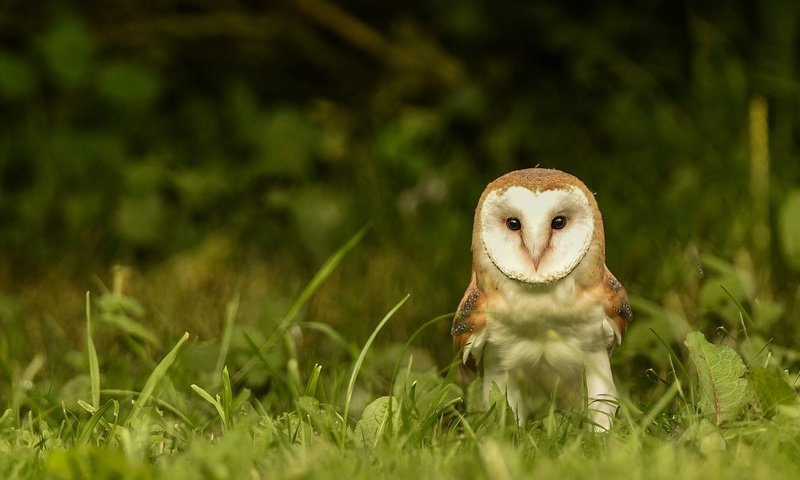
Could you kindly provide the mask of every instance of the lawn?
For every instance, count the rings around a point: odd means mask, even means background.
[[[796,478],[800,471],[800,403],[794,387],[798,376],[782,367],[798,354],[747,333],[753,320],[734,296],[728,297],[739,316],[741,339],[725,338],[720,329],[709,343],[700,332],[688,332],[683,346],[677,349],[650,327],[637,327],[631,343],[645,342],[668,368],[638,373],[639,380],[617,376],[621,391],[618,419],[609,433],[593,433],[582,411],[564,411],[553,405],[520,428],[499,389],[493,392],[490,409],[481,405],[478,383],[459,370],[456,360],[440,366],[418,341],[451,320],[449,313],[418,323],[416,330],[401,341],[386,338],[384,329],[403,308],[408,296],[389,306],[384,317],[371,320],[372,333],[360,344],[302,313],[323,290],[338,266],[357,254],[363,231],[328,258],[272,328],[260,329],[242,323],[242,312],[249,310],[238,296],[225,301],[216,335],[206,341],[189,331],[166,344],[141,321],[146,312],[139,300],[124,293],[131,269],[115,268],[112,289],[85,295],[84,333],[76,351],[64,351],[62,361],[84,366],[84,372],[59,382],[58,365],[37,354],[27,365],[5,357],[5,365],[16,365],[8,406],[0,420],[0,472],[3,478],[494,478],[557,477],[582,478]],[[656,307],[640,298],[633,303],[641,311]],[[669,311],[641,313],[647,323]],[[109,342],[121,342],[117,354]],[[168,289],[159,291],[159,297],[172,294]],[[637,335],[652,337],[647,343]]]

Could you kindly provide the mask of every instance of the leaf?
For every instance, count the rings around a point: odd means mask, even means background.
[[[357,444],[363,447],[373,447],[385,431],[398,431],[400,420],[399,403],[394,396],[382,396],[370,403],[365,409],[360,420],[357,423],[355,429],[355,439]]]
[[[695,366],[698,373],[700,392],[700,409],[707,415],[714,419],[717,425],[734,418],[745,405],[749,393],[747,380],[744,376],[746,368],[740,356],[726,345],[714,345],[706,341],[702,333],[696,331],[688,334],[684,343],[689,350],[691,359]]]
[[[795,189],[787,196],[780,209],[778,225],[781,250],[786,261],[790,267],[797,271],[800,271],[800,215],[797,214],[800,209],[800,189]]]
[[[798,395],[790,385],[774,370],[758,366],[752,366],[748,375],[748,379],[765,414],[771,416],[775,414],[777,405],[787,405],[796,404],[798,399]]]

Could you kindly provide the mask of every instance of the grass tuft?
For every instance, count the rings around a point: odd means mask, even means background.
[[[90,295],[87,290],[86,295],[86,326],[87,348],[87,353],[89,364],[89,369],[91,389],[91,395],[92,405],[95,409],[99,408],[100,402],[100,385],[99,362],[93,339]]]
[[[345,443],[347,438],[349,413],[353,392],[357,378],[367,354],[375,339],[380,331],[405,302],[410,298],[410,293],[396,304],[384,317],[375,328],[362,349],[355,363],[349,380],[345,397],[342,431],[340,439],[340,448],[344,448]]]
[[[133,408],[128,418],[125,423],[129,425],[140,417],[142,410],[152,395],[157,385],[165,376],[168,370],[175,361],[179,351],[182,346],[189,338],[189,333],[185,332],[184,334],[170,351],[155,368],[146,381],[138,397],[134,402]]]

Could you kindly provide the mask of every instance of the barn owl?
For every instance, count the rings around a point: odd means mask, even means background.
[[[617,393],[610,366],[610,353],[620,342],[632,315],[626,292],[605,265],[605,242],[602,218],[594,196],[578,178],[558,170],[534,168],[510,172],[489,184],[481,196],[475,213],[472,242],[473,259],[471,280],[454,318],[451,332],[456,348],[463,349],[463,363],[483,369],[483,400],[487,405],[492,382],[501,388],[521,425],[531,409],[539,408],[552,399],[560,406],[588,404],[590,417],[596,431],[609,430],[616,410]]]

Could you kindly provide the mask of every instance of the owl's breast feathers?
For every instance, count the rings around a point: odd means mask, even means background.
[[[475,369],[475,355],[470,355],[471,351],[470,339],[476,339],[473,335],[482,331],[486,325],[487,319],[486,307],[487,303],[487,295],[478,287],[475,273],[473,272],[470,283],[460,303],[452,324],[451,332],[455,349],[465,349],[463,358],[467,367]],[[607,345],[609,352],[620,342],[632,318],[632,312],[626,291],[620,283],[606,267],[600,280],[592,287],[587,288],[584,292],[601,303],[605,314],[615,328],[613,333],[609,332],[609,344]]]

